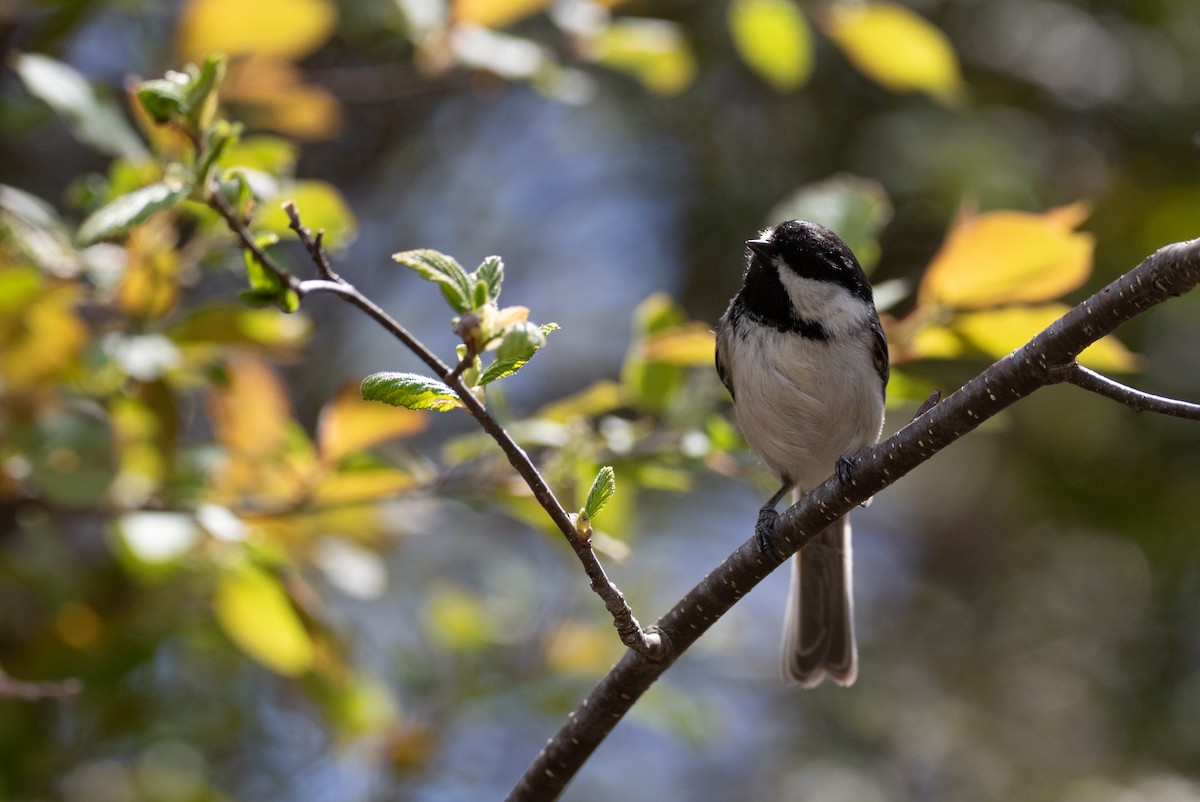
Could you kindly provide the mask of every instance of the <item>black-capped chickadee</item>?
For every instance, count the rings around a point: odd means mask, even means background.
[[[797,499],[835,472],[848,482],[849,462],[843,458],[878,440],[882,428],[889,363],[887,346],[867,277],[849,247],[829,229],[815,223],[795,220],[778,224],[746,243],[749,256],[742,289],[732,300],[716,329],[716,369],[733,398],[735,418],[748,444],[782,485],[762,509],[756,527],[760,548],[771,548],[778,501],[791,489]],[[782,672],[786,681],[811,688],[827,677],[843,687],[853,683],[858,672],[853,623],[851,538],[847,515],[809,541],[794,560],[783,640]]]

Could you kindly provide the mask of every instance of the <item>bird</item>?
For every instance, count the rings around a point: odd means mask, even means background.
[[[889,366],[888,347],[868,279],[850,247],[831,230],[815,222],[791,220],[772,226],[746,242],[746,260],[742,286],[716,325],[716,372],[732,398],[734,418],[748,445],[781,485],[760,511],[755,528],[760,549],[771,549],[779,502],[790,490],[797,501],[835,472],[845,484],[852,480],[851,454],[878,441],[882,431]],[[854,683],[859,668],[854,630],[851,535],[848,515],[829,525],[794,555],[782,645],[781,672],[786,683],[815,688],[826,678],[843,687]]]

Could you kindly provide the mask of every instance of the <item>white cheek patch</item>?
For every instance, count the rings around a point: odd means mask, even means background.
[[[820,281],[799,276],[780,259],[776,257],[774,264],[779,278],[789,297],[792,307],[801,318],[820,323],[829,334],[835,336],[854,330],[860,329],[869,316],[869,306],[840,285],[825,281]]]

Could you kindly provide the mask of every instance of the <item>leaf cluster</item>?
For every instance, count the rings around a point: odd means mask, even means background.
[[[458,349],[459,367],[455,370],[465,386],[483,397],[483,388],[495,381],[512,375],[522,368],[546,342],[546,336],[559,327],[552,323],[539,326],[528,321],[529,310],[522,306],[499,307],[498,302],[505,268],[500,257],[490,256],[474,271],[468,273],[451,257],[433,250],[421,249],[393,254],[393,259],[440,287],[443,297],[457,315],[451,323],[463,342]],[[362,398],[407,408],[446,411],[462,405],[455,391],[443,382],[416,374],[384,372],[367,377],[362,384]],[[492,351],[496,352],[488,365],[483,365],[480,355]]]

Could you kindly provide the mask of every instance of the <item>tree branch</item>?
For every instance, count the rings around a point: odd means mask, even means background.
[[[1017,351],[995,363],[940,403],[932,406],[891,437],[854,455],[853,482],[845,487],[833,475],[780,516],[776,533],[783,556],[765,556],[752,536],[676,604],[656,624],[674,648],[665,658],[654,662],[631,650],[623,656],[549,741],[507,797],[512,802],[556,800],[594,750],[641,696],[673,662],[734,604],[788,557],[824,528],[1008,406],[1047,385],[1057,383],[1082,350],[1148,308],[1193,289],[1200,281],[1200,239],[1161,248],[1138,266],[1067,313]]]
[[[82,692],[83,686],[78,679],[70,679],[54,682],[29,682],[16,680],[0,669],[0,700],[7,699],[17,699],[25,701],[59,700],[72,698]]]
[[[229,230],[236,235],[242,246],[248,250],[260,264],[273,273],[282,282],[291,289],[300,293],[300,281],[277,265],[265,251],[259,246],[250,232],[246,221],[233,209],[229,205],[216,187],[212,187],[208,193],[208,205],[216,211],[224,219]]]
[[[524,480],[535,498],[562,532],[584,568],[593,591],[601,598],[612,618],[622,643],[651,660],[659,659],[671,650],[669,643],[654,629],[643,629],[620,590],[607,576],[588,539],[580,534],[574,523],[528,455],[512,438],[462,380],[462,363],[453,368],[444,363],[384,310],[333,271],[321,242],[323,231],[314,236],[303,224],[294,203],[288,201],[283,206],[293,230],[314,264],[321,279],[300,281],[276,264],[254,241],[244,221],[224,201],[217,192],[210,192],[210,203],[241,242],[265,268],[271,271],[301,297],[314,292],[326,292],[337,296],[359,308],[419,358],[454,391],[463,406],[498,444],[512,466]]]
[[[1058,381],[1074,384],[1081,388],[1119,402],[1135,412],[1151,412],[1200,422],[1200,405],[1147,393],[1127,386],[1084,367],[1077,363],[1072,363],[1058,372]]]

